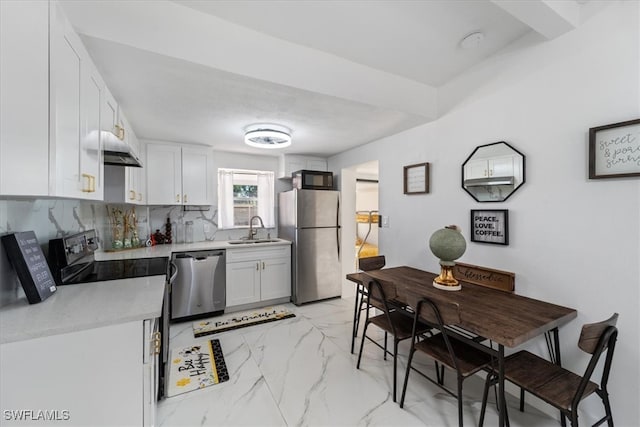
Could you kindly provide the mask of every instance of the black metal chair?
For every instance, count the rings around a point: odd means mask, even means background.
[[[357,370],[360,366],[365,340],[368,339],[376,345],[383,349],[384,353],[384,360],[386,360],[387,352],[387,340],[388,334],[392,334],[394,342],[393,354],[393,401],[396,402],[397,378],[397,362],[398,346],[399,342],[412,337],[412,329],[415,329],[416,336],[429,331],[431,327],[419,323],[414,325],[411,316],[401,312],[393,307],[391,303],[396,295],[395,285],[389,283],[370,279],[367,283],[366,308],[366,315],[362,339],[357,362]],[[372,338],[367,335],[367,330],[371,323],[384,331],[384,346],[382,346]],[[382,314],[371,316],[371,309],[381,310]]]
[[[355,340],[358,330],[360,321],[361,313],[365,308],[363,306],[366,301],[367,291],[366,284],[358,284],[356,290],[356,297],[354,309],[354,315],[352,333],[351,353],[353,354],[355,345]],[[386,261],[384,254],[377,256],[360,258],[358,261],[358,268],[362,271],[369,271],[382,269],[385,265]]]
[[[435,361],[436,367],[436,380],[422,373],[424,377],[458,399],[458,411],[459,425],[463,426],[463,399],[462,392],[464,380],[479,371],[492,369],[492,359],[490,355],[473,345],[455,338],[446,326],[460,323],[460,314],[458,304],[450,303],[436,303],[430,299],[415,295],[408,305],[415,308],[412,332],[412,346],[410,351],[400,404],[401,409],[403,407],[410,373],[415,352],[419,351]],[[444,386],[444,366],[456,372],[457,376],[457,389],[455,394]],[[421,340],[416,339],[420,335],[416,326],[420,321],[430,324],[441,333],[425,337]]]
[[[573,427],[578,427],[578,406],[582,400],[595,392],[602,400],[605,410],[605,416],[593,426],[597,426],[607,421],[609,426],[613,427],[613,421],[607,386],[618,331],[616,325],[619,314],[615,313],[608,319],[600,322],[584,325],[577,346],[582,350],[592,355],[584,374],[580,376],[562,367],[524,350],[509,356],[505,361],[505,379],[519,386],[521,390],[520,399],[520,411],[524,411],[524,400],[525,392],[530,393],[560,410],[562,427],[566,425],[565,417],[569,418]],[[601,380],[599,385],[590,380],[601,357],[606,352]],[[484,418],[488,389],[496,381],[488,379],[485,385],[480,423],[481,427]]]

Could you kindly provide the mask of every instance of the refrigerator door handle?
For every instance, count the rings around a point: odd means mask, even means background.
[[[339,196],[337,200],[336,219],[336,236],[337,250],[338,258],[340,258],[340,200]]]

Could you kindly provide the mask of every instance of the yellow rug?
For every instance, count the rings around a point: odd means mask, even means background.
[[[295,314],[289,310],[281,306],[273,306],[225,315],[220,316],[193,322],[193,327],[194,337],[199,337],[254,325],[295,317]]]
[[[214,340],[198,343],[182,348],[172,349],[170,353],[170,361],[169,378],[167,392],[168,397],[187,392],[200,389],[230,380],[219,339]]]

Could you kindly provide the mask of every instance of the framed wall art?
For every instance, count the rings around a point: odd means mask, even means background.
[[[471,235],[470,240],[473,242],[507,245],[509,244],[508,215],[508,210],[503,209],[501,210],[471,210]]]
[[[424,194],[429,192],[429,163],[421,163],[419,164],[410,165],[404,167],[404,194]]]
[[[624,177],[640,176],[640,118],[623,122],[590,128],[589,133],[589,179]]]

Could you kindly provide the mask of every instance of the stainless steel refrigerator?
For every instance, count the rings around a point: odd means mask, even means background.
[[[339,192],[330,190],[313,190],[295,189],[290,191],[279,193],[279,237],[292,241],[292,299],[294,304],[299,305],[309,302],[341,296],[340,231]]]

